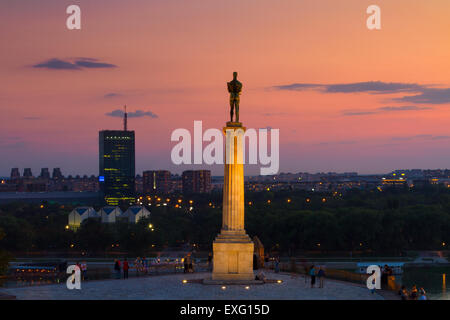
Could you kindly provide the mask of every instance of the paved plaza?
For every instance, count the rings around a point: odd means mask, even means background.
[[[61,284],[46,285],[16,288],[0,288],[0,293],[14,295],[18,299],[41,300],[103,300],[116,299],[123,300],[127,299],[152,300],[172,299],[177,300],[262,300],[266,299],[283,300],[383,300],[382,296],[376,293],[372,294],[367,288],[354,284],[326,279],[324,288],[310,288],[309,283],[305,283],[303,276],[292,278],[290,274],[282,273],[278,274],[268,273],[267,278],[283,280],[282,284],[274,283],[259,285],[252,285],[247,288],[243,285],[229,285],[224,289],[219,285],[205,285],[197,283],[182,283],[182,279],[201,279],[212,276],[204,272],[194,274],[180,274],[123,279],[99,280],[82,282],[80,290],[67,290],[65,283]]]

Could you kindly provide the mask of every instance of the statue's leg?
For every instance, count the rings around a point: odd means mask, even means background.
[[[239,101],[236,101],[236,107],[235,105],[236,109],[236,122],[239,122]]]
[[[230,100],[230,122],[233,122],[233,114],[234,104],[233,100]]]

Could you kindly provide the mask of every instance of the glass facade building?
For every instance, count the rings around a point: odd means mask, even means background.
[[[135,135],[134,131],[106,130],[99,132],[99,175],[100,189],[104,198],[105,202],[109,205],[130,204],[134,204],[136,199],[135,188]]]

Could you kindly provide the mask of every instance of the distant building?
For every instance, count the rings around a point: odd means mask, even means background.
[[[42,179],[24,179],[23,181],[22,179],[18,185],[18,191],[21,192],[47,192],[48,190],[48,183],[45,181],[40,180]]]
[[[135,186],[135,131],[126,131],[126,122],[123,130],[105,130],[99,132],[99,174],[100,188],[106,203],[109,205],[118,205],[119,203],[134,204],[136,195]]]
[[[9,183],[5,180],[1,179],[0,182],[0,193],[10,192],[13,193],[17,192],[18,186],[17,184],[13,183]],[[1,203],[1,199],[0,201]]]
[[[39,177],[45,179],[50,179],[50,173],[48,168],[41,168],[41,172]]]
[[[117,218],[119,218],[122,214],[122,212],[120,208],[116,206],[104,206],[99,212],[99,214],[101,218],[101,222],[104,223],[115,223]]]
[[[129,223],[137,223],[141,218],[145,218],[150,216],[150,212],[143,206],[130,206],[120,217],[120,218],[127,219]]]
[[[182,177],[182,186],[184,194],[199,193],[209,193],[211,190],[211,170],[189,170],[183,172]]]
[[[405,178],[401,177],[397,177],[393,176],[394,177],[383,177],[381,181],[382,181],[382,185],[385,187],[402,188],[408,186],[407,181]]]
[[[68,218],[68,225],[70,229],[77,230],[80,226],[83,221],[89,218],[99,218],[99,214],[96,212],[94,208],[90,207],[77,207],[69,213]]]
[[[33,176],[31,169],[32,168],[25,168],[24,170],[23,177],[26,178],[32,178]]]
[[[138,174],[135,178],[135,190],[137,194],[142,194],[143,192],[143,177]]]
[[[60,168],[54,168],[52,174],[52,179],[61,179],[65,178],[63,176]]]
[[[159,170],[155,171],[143,171],[143,190],[144,194],[166,194],[170,192],[171,186],[171,175],[170,171],[164,170]]]
[[[80,192],[98,192],[99,190],[99,184],[98,179],[97,177],[93,175],[89,177],[85,175],[83,177],[79,177],[68,182],[71,191]]]
[[[11,180],[19,179],[20,177],[20,173],[19,168],[12,168],[11,171]]]

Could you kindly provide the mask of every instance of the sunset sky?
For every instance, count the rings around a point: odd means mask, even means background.
[[[41,167],[61,167],[63,174],[98,174],[98,130],[121,129],[123,120],[115,116],[125,103],[130,111],[129,128],[136,131],[136,166],[138,174],[147,169],[168,169],[176,173],[191,168],[207,168],[203,166],[176,166],[171,164],[170,152],[175,143],[170,141],[171,132],[179,127],[193,131],[193,120],[203,120],[203,128],[222,128],[229,117],[228,95],[225,83],[231,80],[233,71],[238,71],[242,87],[240,118],[247,128],[280,128],[280,172],[356,171],[365,174],[412,168],[450,168],[450,1],[446,0],[188,0],[38,0],[0,0],[0,120],[0,176],[8,176],[12,167],[31,167],[36,176]],[[82,30],[66,29],[66,7],[72,4],[81,6]],[[373,3],[381,7],[381,30],[368,30],[366,8]],[[246,174],[258,174],[257,166],[246,168]],[[223,174],[222,168],[214,167],[213,174]]]

